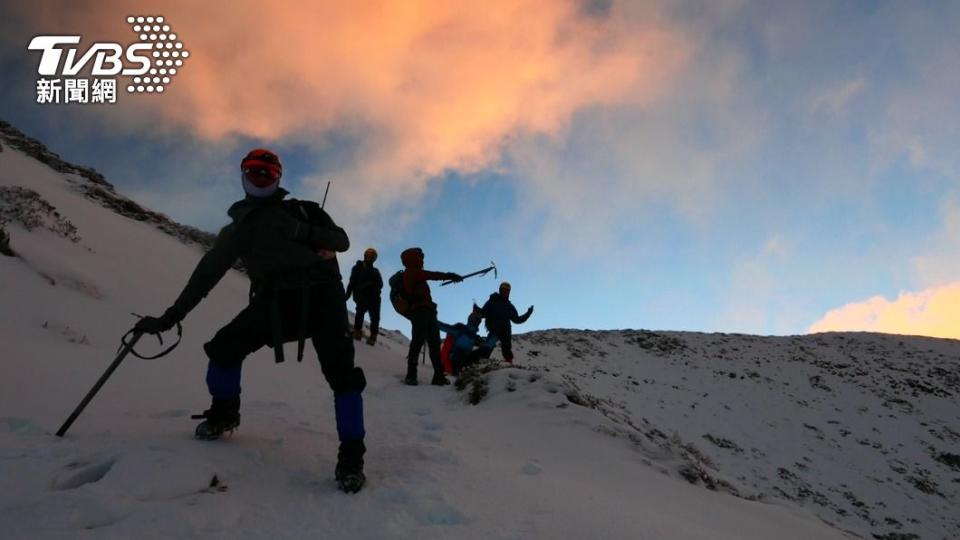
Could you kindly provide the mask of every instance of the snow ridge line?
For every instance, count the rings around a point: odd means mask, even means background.
[[[77,166],[63,159],[39,141],[23,133],[6,121],[0,120],[0,138],[7,145],[28,155],[65,175],[66,179],[81,193],[87,198],[116,213],[134,220],[152,224],[158,229],[186,244],[195,244],[201,246],[205,251],[211,248],[216,235],[190,226],[180,224],[163,214],[149,209],[118,193],[113,184],[107,181],[102,174],[92,167]]]

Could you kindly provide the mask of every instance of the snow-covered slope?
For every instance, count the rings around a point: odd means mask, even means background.
[[[884,538],[960,538],[960,398],[960,341],[860,333],[781,337],[676,332],[551,330],[519,336],[516,348],[528,366],[553,374],[579,390],[584,399],[628,429],[644,446],[678,448],[690,464],[686,472],[692,479],[751,498],[772,496],[795,501],[843,529]]]
[[[754,475],[774,461],[816,487],[795,465],[817,439],[814,430],[800,427],[782,442],[762,425],[750,425],[764,414],[742,414],[739,423],[702,430],[675,407],[698,391],[682,377],[716,385],[713,370],[680,369],[676,361],[594,333],[543,333],[520,338],[523,368],[492,365],[458,389],[400,385],[406,339],[389,332],[376,347],[358,345],[357,360],[367,373],[368,487],[352,497],[338,492],[331,478],[337,445],[330,392],[311,353],[305,362],[275,365],[268,349],[251,356],[244,365],[243,424],[229,440],[208,443],[193,440],[191,414],[207,407],[202,343],[242,307],[248,289],[244,275],[232,271],[188,318],[183,343],[172,355],[151,362],[127,358],[63,440],[52,435],[113,358],[119,337],[135,320],[129,313],[158,313],[174,299],[201,254],[199,246],[174,237],[162,221],[118,214],[116,205],[90,196],[87,178],[72,171],[58,172],[0,140],[0,211],[15,257],[0,256],[0,538],[501,538],[800,539],[845,537],[807,509],[774,493]],[[950,512],[931,505],[912,525],[900,509],[889,513],[903,522],[903,531],[942,536]],[[909,400],[945,438],[951,435],[933,421],[956,414],[955,400]],[[701,440],[699,431],[732,441],[753,457],[753,447],[766,454],[761,459],[727,459]],[[755,338],[678,335],[696,356],[710,340],[728,339],[742,349]],[[722,402],[732,407],[748,407],[750,376],[731,358],[723,369],[744,374],[742,398]],[[881,425],[896,432],[863,435],[890,448],[907,429],[891,420]],[[685,479],[726,479],[742,496],[693,484]],[[692,460],[690,441],[715,459],[719,473]],[[658,393],[668,410],[659,413],[630,386]],[[956,484],[930,474],[938,492],[950,503]],[[954,343],[929,341],[939,351],[956,358]],[[825,433],[833,417],[807,421]],[[850,488],[860,500],[873,501],[858,485]],[[811,403],[814,390],[799,390],[794,393]],[[903,338],[911,351],[927,341]],[[859,525],[821,515],[847,529]],[[852,423],[857,435],[874,424]],[[140,347],[147,352],[157,345],[146,338]],[[897,459],[921,459],[904,449]],[[831,359],[842,351],[824,346]],[[705,396],[697,407],[714,408]]]

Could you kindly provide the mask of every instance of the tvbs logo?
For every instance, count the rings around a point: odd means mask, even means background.
[[[84,50],[80,47],[81,35],[44,35],[33,37],[27,49],[41,53],[38,66],[37,103],[115,103],[117,81],[116,76],[132,77],[126,87],[128,93],[163,93],[189,56],[189,52],[183,48],[183,44],[161,16],[129,16],[126,20],[140,40],[126,46],[109,42],[95,42]],[[80,74],[89,68],[90,78],[76,78]]]
[[[55,36],[35,36],[28,46],[28,50],[41,50],[42,54],[38,69],[38,75],[49,76],[61,74],[65,76],[75,76],[93,59],[91,75],[95,76],[134,75],[142,75],[148,72],[151,63],[149,53],[153,48],[152,44],[136,43],[127,47],[125,57],[129,61],[140,65],[136,68],[125,68],[122,59],[125,50],[118,43],[95,43],[77,60],[78,49],[74,48],[67,49],[67,55],[61,71],[61,61],[63,50],[58,46],[67,45],[76,45],[80,43],[81,36]]]

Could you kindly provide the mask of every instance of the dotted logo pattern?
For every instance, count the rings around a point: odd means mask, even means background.
[[[162,93],[190,55],[189,51],[185,50],[183,44],[162,16],[128,16],[126,20],[132,27],[133,32],[138,35],[140,42],[151,44],[154,50],[152,52],[153,64],[145,75],[133,77],[132,83],[126,87],[128,93]]]

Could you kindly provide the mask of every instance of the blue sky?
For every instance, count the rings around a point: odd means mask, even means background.
[[[941,335],[947,313],[930,308],[960,289],[957,144],[960,134],[958,4],[947,2],[561,2],[539,13],[520,0],[491,3],[489,17],[478,19],[468,5],[425,2],[414,15],[394,4],[356,6],[353,14],[290,2],[276,8],[282,43],[272,36],[250,41],[242,9],[196,8],[177,2],[164,9],[193,54],[164,96],[121,95],[119,106],[35,105],[36,55],[25,49],[31,35],[61,31],[113,37],[125,11],[109,1],[81,13],[55,5],[11,8],[0,44],[0,116],[72,161],[97,168],[124,193],[181,221],[213,231],[225,222],[225,208],[241,194],[236,164],[248,148],[265,145],[278,151],[285,162],[284,184],[298,197],[320,197],[328,179],[333,184],[327,208],[352,236],[354,248],[340,260],[345,275],[365,246],[377,247],[384,278],[399,267],[399,251],[414,244],[425,249],[427,268],[465,273],[495,261],[520,310],[536,304],[536,315],[522,328],[643,328],[784,334],[804,332],[831,312],[829,329],[872,329]],[[442,320],[459,320],[497,288],[492,276],[434,290]],[[279,55],[291,42],[312,45],[294,64]],[[324,36],[305,35],[313,19],[328,23]],[[385,325],[402,329],[404,323],[385,306]],[[215,14],[218,32],[207,31]]]

